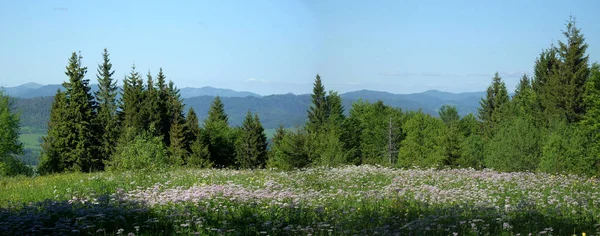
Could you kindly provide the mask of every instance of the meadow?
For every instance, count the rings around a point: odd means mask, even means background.
[[[86,174],[75,173],[29,178],[0,178],[0,231],[10,235],[83,234],[92,235],[341,235],[599,235],[600,199],[599,179],[570,175],[555,175],[532,173],[501,173],[489,170],[455,169],[442,170],[426,169],[403,170],[364,165],[335,168],[320,167],[289,172],[270,170],[177,169],[159,172],[106,172]]]

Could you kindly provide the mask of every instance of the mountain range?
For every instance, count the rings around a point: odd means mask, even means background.
[[[282,124],[287,127],[292,127],[304,124],[306,120],[306,112],[309,108],[311,99],[309,94],[296,95],[291,93],[262,96],[254,93],[209,87],[180,89],[186,108],[193,107],[201,121],[206,117],[211,103],[218,94],[221,98],[229,117],[230,124],[235,126],[240,125],[248,110],[259,114],[261,121],[266,129],[272,129]],[[406,110],[421,110],[426,113],[436,116],[439,108],[446,104],[456,106],[460,115],[464,115],[477,112],[480,100],[486,92],[453,93],[434,90],[429,90],[421,93],[403,94],[395,94],[386,92],[367,90],[360,90],[340,94],[347,114],[353,103],[359,100],[374,102],[381,100],[388,105]],[[4,88],[8,95],[16,98],[16,107],[21,113],[21,120],[22,126],[29,126],[35,128],[44,129],[48,119],[53,96],[57,89],[62,89],[62,85],[42,85],[29,83],[20,86]],[[93,91],[97,89],[97,85],[91,85]]]

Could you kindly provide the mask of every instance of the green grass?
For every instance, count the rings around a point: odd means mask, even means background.
[[[600,181],[582,177],[524,173],[498,173],[490,171],[458,170],[400,170],[369,166],[326,169],[320,168],[289,172],[270,170],[248,170],[176,169],[157,172],[140,171],[115,173],[107,172],[86,174],[72,173],[31,178],[20,177],[0,179],[0,230],[8,234],[48,234],[54,232],[89,234],[93,235],[116,234],[121,230],[122,234],[151,235],[199,234],[204,235],[232,234],[237,235],[397,235],[486,235],[544,234],[549,235],[598,234],[600,210]]]
[[[41,149],[39,139],[40,138],[46,134],[40,133],[22,133],[21,135],[20,133],[19,141],[23,144],[23,148],[28,149],[32,149],[36,150]]]

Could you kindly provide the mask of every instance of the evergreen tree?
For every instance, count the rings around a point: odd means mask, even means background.
[[[440,167],[445,164],[446,158],[442,144],[444,135],[447,132],[446,127],[441,120],[425,114],[420,111],[410,116],[403,127],[406,133],[406,138],[401,141],[399,154],[398,155],[398,166],[403,167],[411,167],[415,166],[424,167]]]
[[[327,120],[327,108],[326,93],[320,77],[317,73],[315,80],[313,90],[313,94],[311,94],[311,99],[312,103],[308,111],[308,122],[307,126],[308,132],[317,132],[321,127]]]
[[[444,150],[445,158],[444,165],[454,166],[458,165],[457,161],[461,156],[461,144],[464,137],[461,131],[459,126],[460,118],[457,110],[455,106],[443,105],[439,111],[439,115],[441,119],[446,125],[448,129],[444,136],[442,145]]]
[[[589,60],[589,55],[586,55],[586,51],[589,45],[585,41],[583,34],[581,34],[580,29],[576,27],[576,23],[572,17],[571,17],[566,25],[567,30],[562,32],[567,39],[566,42],[559,41],[558,53],[562,62],[560,65],[560,76],[564,100],[563,99],[567,121],[571,123],[580,121],[585,112],[583,99],[584,85],[589,75],[590,71],[588,62]]]
[[[235,133],[229,128],[228,121],[228,117],[224,111],[224,107],[218,95],[214,100],[209,110],[207,119],[204,120],[204,129],[206,132],[206,142],[208,145],[211,161],[217,167],[221,168],[230,166],[234,163],[235,155]]]
[[[600,64],[594,63],[591,68],[590,76],[585,85],[584,100],[586,111],[584,118],[581,122],[585,133],[588,140],[590,140],[590,156],[597,157],[600,159]],[[600,165],[600,160],[596,160],[595,166]]]
[[[337,124],[341,124],[342,123],[345,117],[343,113],[344,113],[344,107],[342,106],[342,102],[341,98],[337,92],[333,91],[329,91],[329,93],[326,97],[327,111],[327,117],[330,119],[328,120]]]
[[[156,92],[157,92],[156,108],[155,113],[159,119],[157,127],[157,132],[163,137],[164,143],[168,143],[169,132],[171,123],[171,121],[168,109],[168,103],[169,95],[166,78],[161,67],[157,76]]]
[[[189,155],[185,162],[186,164],[191,166],[208,167],[212,166],[212,163],[210,161],[210,155],[204,132],[199,125],[199,121],[195,112],[191,107],[187,113],[185,128],[186,126],[186,140],[188,147]]]
[[[73,165],[68,168],[77,171],[88,171],[101,170],[103,167],[103,159],[98,156],[97,128],[93,122],[95,119],[95,104],[94,99],[90,91],[89,80],[83,78],[87,72],[87,67],[83,67],[81,63],[82,56],[74,52],[69,60],[69,64],[66,68],[65,74],[69,77],[69,81],[62,84],[66,88],[67,102],[67,114],[73,133],[67,136],[70,149],[66,153],[62,153],[65,159],[73,161]]]
[[[96,119],[97,126],[99,132],[100,152],[99,156],[101,157],[102,161],[106,160],[114,153],[116,144],[118,139],[119,132],[117,112],[117,102],[116,98],[118,91],[116,84],[112,77],[114,73],[107,49],[104,49],[103,55],[103,63],[98,65],[97,73],[98,85],[99,89],[95,93],[95,98],[98,103],[98,109]]]
[[[267,139],[264,133],[264,129],[261,124],[258,115],[253,115],[249,110],[242,124],[241,131],[236,144],[237,164],[238,162],[239,167],[247,169],[264,168],[267,160]]]
[[[449,126],[457,123],[460,119],[460,117],[456,108],[456,106],[444,105],[440,108],[440,109],[438,113],[439,116],[445,124]]]
[[[120,101],[120,119],[123,129],[131,127],[132,131],[134,137],[140,134],[145,130],[144,113],[143,114],[144,92],[143,81],[136,69],[135,65],[133,65],[130,74],[124,78],[123,89]]]
[[[187,113],[185,128],[186,128],[186,140],[188,147],[190,147],[192,143],[196,141],[197,139],[201,138],[201,134],[202,130],[200,128],[199,121],[195,112],[193,108],[190,107]]]
[[[310,165],[309,151],[307,147],[308,134],[304,128],[297,128],[295,132],[286,132],[282,139],[273,146],[273,157],[268,160],[268,167],[284,170],[290,170],[304,168]]]
[[[185,121],[183,120],[183,116],[175,115],[173,122],[170,128],[169,135],[169,145],[168,150],[170,155],[171,165],[177,166],[183,164],[187,158],[188,154],[187,146],[188,146],[186,137],[185,128]]]
[[[499,171],[532,171],[537,169],[541,157],[543,142],[543,138],[542,131],[530,120],[520,117],[512,116],[498,124],[495,131],[496,134],[486,143],[484,149],[485,153],[484,163],[486,167]]]
[[[158,136],[163,138],[163,134],[160,130],[161,120],[159,102],[159,90],[155,87],[152,75],[151,76],[150,70],[147,75],[146,86],[146,90],[143,91],[144,97],[142,109],[144,120],[144,129],[149,131],[153,136]]]
[[[482,120],[487,136],[491,135],[490,131],[492,130],[497,123],[501,120],[502,110],[509,100],[508,93],[505,84],[502,80],[497,72],[496,72],[491,84],[488,88],[486,92],[486,97],[481,99],[480,104],[481,108],[478,108],[479,119]]]
[[[548,49],[544,50],[536,60],[534,70],[534,78],[532,82],[532,88],[536,96],[535,102],[539,110],[541,111],[540,116],[537,120],[543,121],[543,125],[548,124],[549,119],[565,117],[565,111],[562,102],[563,95],[562,94],[563,87],[560,82],[559,75],[559,71],[560,61],[558,57],[557,49],[553,46]]]
[[[4,91],[0,90],[0,130],[3,130],[0,133],[0,176],[6,176],[25,175],[30,176],[33,174],[33,170],[20,160],[17,159],[14,155],[23,153],[23,146],[19,141],[19,115],[13,112],[13,105],[8,96],[4,94]]]
[[[47,135],[42,138],[42,153],[40,163],[38,167],[38,171],[41,175],[64,172],[69,167],[73,165],[73,161],[67,161],[62,154],[68,152],[69,148],[69,143],[67,137],[72,134],[72,125],[70,125],[67,115],[67,104],[66,93],[59,90],[56,91],[53,102],[50,115],[50,119],[48,123],[48,128]]]

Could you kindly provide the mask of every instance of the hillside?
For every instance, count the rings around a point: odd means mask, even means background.
[[[245,97],[222,97],[225,108],[230,118],[230,124],[235,126],[240,125],[247,111],[258,113],[265,128],[272,129],[278,127],[280,123],[287,127],[302,125],[306,118],[306,113],[310,105],[310,95],[283,94],[264,96],[254,96],[250,94]],[[476,112],[483,92],[471,93],[451,93],[436,91],[427,91],[422,93],[406,94],[394,94],[386,92],[363,90],[341,94],[346,113],[351,109],[353,103],[360,99],[372,102],[382,100],[385,104],[405,110],[421,110],[426,113],[437,116],[437,110],[444,104],[456,105],[460,114],[464,115]],[[21,125],[44,130],[49,117],[49,113],[53,98],[49,96],[44,97],[24,98],[16,98],[16,108],[21,114]],[[214,96],[203,95],[184,99],[187,109],[192,106],[202,121],[206,117]],[[231,90],[230,94],[243,93]],[[46,85],[43,89],[50,89]]]

